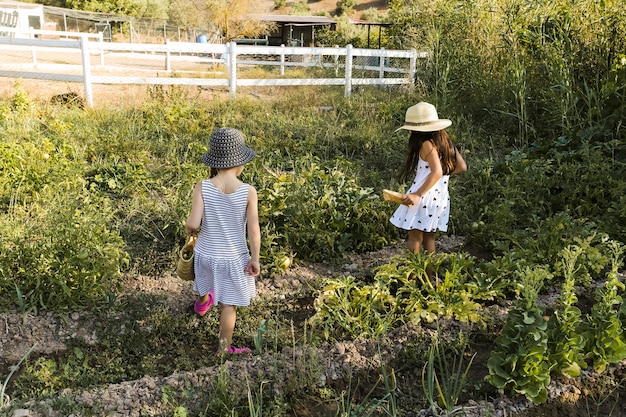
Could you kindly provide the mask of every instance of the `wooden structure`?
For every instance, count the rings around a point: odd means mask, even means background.
[[[271,46],[278,46],[282,45],[289,46],[298,46],[315,47],[315,30],[324,27],[328,27],[334,30],[336,26],[335,20],[322,16],[302,16],[280,15],[270,15],[255,15],[251,17],[259,20],[275,24],[276,30],[268,35],[268,44]]]
[[[371,48],[371,27],[376,26],[379,28],[378,33],[378,49],[382,48],[381,47],[381,42],[382,32],[383,28],[391,27],[391,23],[376,22],[364,21],[366,20],[351,19],[351,24],[358,25],[367,26],[367,48]]]

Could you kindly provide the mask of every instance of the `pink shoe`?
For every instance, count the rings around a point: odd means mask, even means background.
[[[248,347],[239,348],[232,346],[227,349],[226,353],[235,354],[242,354],[251,353],[251,349],[247,348]],[[218,354],[220,354],[223,353],[219,350],[215,352]]]
[[[194,304],[194,312],[201,316],[205,315],[211,308],[214,304],[214,291],[210,291],[208,294],[208,299],[206,303],[202,304],[200,304],[197,299]]]
[[[241,354],[250,353],[251,351],[252,350],[246,347],[240,348],[239,348],[232,346],[228,348],[227,353],[237,354]]]

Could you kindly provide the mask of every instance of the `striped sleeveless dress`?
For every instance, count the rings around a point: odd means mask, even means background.
[[[255,296],[256,290],[254,277],[245,273],[244,269],[249,261],[250,257],[246,239],[246,216],[247,200],[250,184],[243,184],[233,193],[225,194],[213,185],[210,180],[202,180],[202,196],[204,204],[204,210],[201,227],[195,247],[194,269],[195,273],[194,289],[202,296],[213,290],[214,294],[214,302],[237,306],[248,306]]]

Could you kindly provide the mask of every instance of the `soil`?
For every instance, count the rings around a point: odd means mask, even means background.
[[[626,402],[620,401],[620,396],[625,394],[623,383],[626,379],[626,361],[611,367],[601,375],[586,370],[580,378],[556,378],[549,386],[549,402],[540,406],[534,406],[523,397],[497,394],[492,392],[482,401],[467,399],[462,404],[465,416],[509,416],[522,417],[545,416],[626,416]],[[93,315],[89,312],[72,313],[65,321],[52,314],[24,315],[16,311],[0,314],[0,363],[5,374],[7,365],[14,364],[36,343],[33,354],[52,356],[67,349],[66,340],[79,338],[88,343],[97,343],[93,325]],[[60,395],[83,404],[102,404],[108,416],[125,416],[156,415],[163,404],[162,387],[211,386],[221,368],[213,366],[192,371],[154,377],[146,376],[140,379],[114,384],[91,391],[65,390]],[[295,264],[280,276],[258,278],[257,297],[263,299],[289,300],[299,294],[302,299],[311,301],[294,308],[294,323],[312,315],[312,292],[319,284],[321,277],[335,277],[345,275],[362,276],[373,275],[372,269],[405,251],[405,244],[401,242],[376,252],[347,256],[342,263]],[[402,368],[402,352],[416,334],[433,334],[436,330],[430,326],[404,326],[391,332],[389,337],[394,343],[380,347],[376,341],[358,340],[322,344],[316,351],[326,368],[321,371],[328,386],[346,387],[348,375],[378,372],[381,365],[377,359],[384,356],[392,367]],[[134,275],[126,275],[123,283],[124,293],[135,294],[140,293],[164,296],[169,310],[180,313],[188,310],[195,296],[191,284],[172,275],[153,277]],[[250,374],[252,369],[260,379],[276,371],[268,367],[270,357],[266,354],[228,360],[225,365],[230,374]],[[294,406],[294,416],[333,416],[338,411],[321,400],[303,400],[303,404]],[[482,346],[476,341],[478,355],[469,378],[472,384],[480,384],[486,373],[485,364],[491,350],[491,341],[485,340]],[[472,249],[463,246],[463,238],[442,236],[438,240],[438,251],[447,252]],[[419,376],[398,372],[398,386],[415,387]],[[22,410],[30,417],[57,416],[52,410],[41,413],[42,404],[30,404],[30,410]],[[307,355],[302,350],[288,348],[274,355],[286,357]],[[445,322],[440,325],[439,333],[458,331],[460,323]],[[416,404],[414,416],[428,416],[443,415],[432,409],[422,409]],[[491,305],[491,314],[505,317],[506,309]],[[542,301],[547,305],[553,301],[555,294],[545,294]]]

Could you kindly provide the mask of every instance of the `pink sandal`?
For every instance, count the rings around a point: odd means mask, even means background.
[[[232,346],[228,348],[227,353],[237,354],[241,354],[250,353],[251,351],[252,350],[246,347],[240,348],[239,348]]]
[[[251,349],[247,348],[248,347],[239,348],[232,346],[228,348],[225,353],[234,354],[242,354],[251,353]],[[215,353],[219,354],[223,353],[219,350]]]
[[[194,309],[195,313],[201,316],[205,315],[213,306],[214,304],[214,291],[210,291],[208,294],[208,299],[206,303],[202,304],[200,304],[197,299],[194,304]]]

